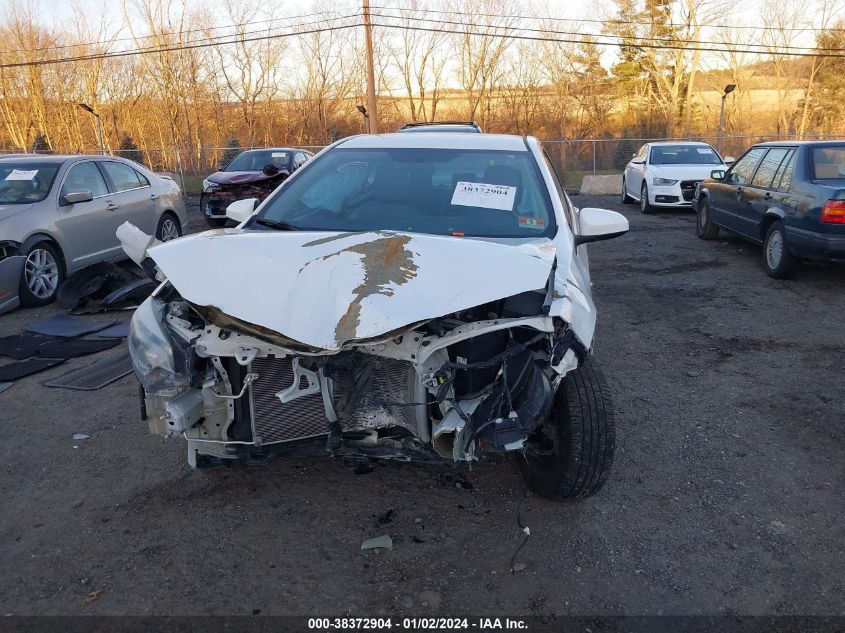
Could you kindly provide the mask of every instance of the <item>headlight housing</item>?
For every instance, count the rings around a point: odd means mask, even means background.
[[[218,183],[213,182],[205,178],[202,183],[202,191],[205,193],[210,193],[219,189],[221,185]]]
[[[671,186],[677,183],[678,180],[662,178],[653,178],[653,186]]]
[[[163,319],[165,305],[163,301],[155,297],[149,297],[136,310],[131,320],[128,344],[134,371],[148,393],[155,393],[168,389],[189,387],[192,382],[192,372],[193,358],[190,349],[179,345],[173,336],[167,332]]]

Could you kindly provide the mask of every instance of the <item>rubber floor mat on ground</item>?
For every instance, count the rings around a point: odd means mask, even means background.
[[[22,361],[0,366],[0,382],[9,381],[13,381],[24,377],[47,369],[63,363],[67,359],[51,359],[33,358],[33,359]]]
[[[2,393],[8,389],[13,386],[14,383],[10,382],[4,382],[0,383],[0,393]]]
[[[45,386],[71,389],[76,390],[95,390],[103,387],[123,377],[132,372],[132,365],[128,350],[124,352],[99,360],[88,366],[74,370],[44,383]]]
[[[43,347],[39,351],[39,356],[43,358],[74,358],[91,354],[107,350],[121,344],[121,339],[64,339]]]
[[[49,319],[29,325],[24,328],[27,331],[48,336],[75,337],[101,330],[114,324],[117,320],[113,319],[89,320],[76,318],[65,315],[58,315]]]
[[[51,344],[63,341],[64,339],[60,337],[51,337],[32,334],[19,334],[15,335],[0,337],[0,356],[4,356],[19,360],[23,360],[32,356],[40,355],[40,350],[44,347]]]
[[[97,336],[103,338],[128,338],[130,322],[125,320],[125,322],[119,323],[97,332]]]

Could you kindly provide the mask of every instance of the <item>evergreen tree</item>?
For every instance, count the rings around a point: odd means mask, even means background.
[[[31,150],[35,153],[52,153],[52,150],[46,137],[42,132],[38,132],[35,137],[32,145]]]
[[[143,163],[143,157],[142,153],[128,133],[124,133],[124,134],[120,141],[118,155],[129,160],[139,163]]]
[[[232,161],[236,157],[241,153],[241,146],[239,140],[232,138],[234,139],[230,139],[224,152],[222,159],[222,165],[220,166],[226,165]]]

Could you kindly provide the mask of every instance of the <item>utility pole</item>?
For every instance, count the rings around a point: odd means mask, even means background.
[[[363,0],[363,18],[365,33],[367,72],[367,105],[368,115],[367,120],[369,133],[374,134],[378,134],[378,121],[375,88],[373,57],[372,32],[372,26],[370,16],[370,11],[369,0]]]

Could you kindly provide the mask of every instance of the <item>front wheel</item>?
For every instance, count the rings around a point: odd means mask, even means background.
[[[653,208],[649,201],[647,185],[643,183],[641,188],[640,209],[643,214],[649,214],[653,212]]]
[[[770,277],[782,279],[788,277],[793,271],[795,264],[795,259],[789,252],[786,245],[785,232],[782,222],[776,221],[769,226],[764,240],[763,249],[763,262],[765,271]]]
[[[622,204],[630,204],[634,202],[634,199],[628,194],[626,181],[623,175],[622,184]]]
[[[709,203],[706,197],[700,200],[698,204],[697,213],[696,232],[698,237],[703,240],[713,240],[718,237],[719,227],[712,222]]]
[[[46,242],[41,242],[32,246],[27,253],[21,277],[19,288],[19,296],[22,306],[43,306],[52,303],[56,298],[59,287],[64,277],[64,271],[61,260],[56,249],[50,244]]]
[[[612,466],[615,444],[615,428],[610,395],[601,372],[591,359],[565,376],[557,392],[552,410],[548,418],[529,436],[523,455],[519,456],[520,467],[531,489],[541,496],[560,501],[587,497],[599,491],[605,482]]]

